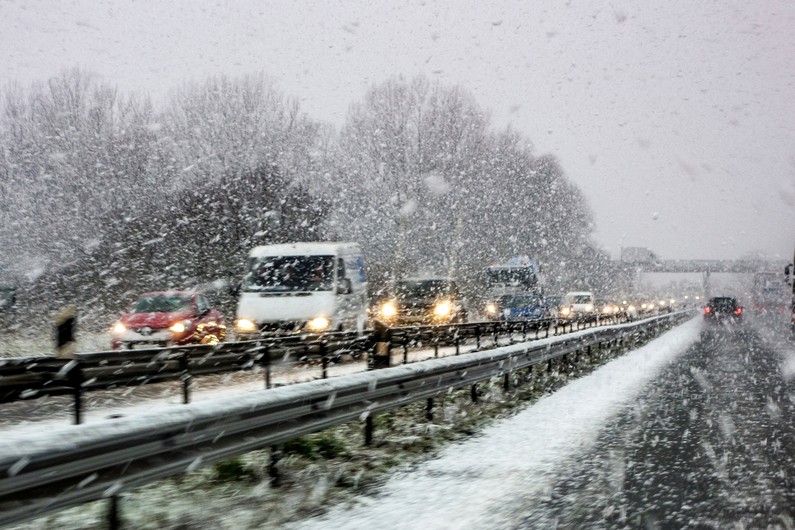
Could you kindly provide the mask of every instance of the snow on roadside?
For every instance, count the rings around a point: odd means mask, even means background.
[[[566,460],[587,450],[596,440],[600,430],[611,416],[640,392],[660,370],[684,352],[698,339],[702,325],[701,318],[697,317],[646,345],[606,364],[587,376],[577,379],[518,414],[486,430],[482,436],[447,448],[438,458],[422,465],[415,471],[394,476],[387,482],[376,497],[361,497],[353,507],[341,507],[324,516],[296,524],[296,528],[461,528],[494,528],[511,525],[506,514],[500,515],[500,506],[510,505],[513,496],[525,498],[544,495],[552,485],[556,472]]]

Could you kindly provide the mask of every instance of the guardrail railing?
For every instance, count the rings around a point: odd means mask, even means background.
[[[120,387],[131,387],[171,381],[180,381],[183,403],[189,403],[191,383],[198,376],[252,370],[263,372],[265,388],[271,388],[272,365],[314,359],[320,366],[319,378],[327,378],[329,365],[345,354],[370,358],[372,369],[389,366],[393,348],[402,347],[404,354],[404,362],[408,362],[408,349],[424,343],[434,344],[437,356],[439,346],[454,346],[458,354],[462,345],[474,341],[477,351],[491,338],[490,348],[506,337],[511,340],[519,333],[525,341],[540,337],[543,330],[547,337],[553,329],[556,334],[599,324],[600,320],[594,316],[567,321],[550,319],[532,321],[480,322],[447,325],[388,328],[382,326],[362,334],[355,332],[335,332],[319,334],[280,335],[249,341],[202,345],[115,351],[77,354],[69,359],[46,356],[0,360],[0,404],[56,396],[72,396],[74,401],[74,423],[82,423],[85,393]],[[378,352],[376,346],[379,342],[383,345]]]
[[[452,389],[473,385],[495,376],[504,375],[571,354],[590,353],[592,346],[620,343],[629,337],[652,333],[688,318],[690,312],[682,311],[633,323],[589,330],[541,343],[516,344],[483,351],[304,383],[215,401],[168,407],[154,413],[93,424],[49,429],[46,439],[0,439],[0,525],[19,522],[57,510],[108,497],[113,498],[111,505],[115,510],[118,492],[254,450],[266,448],[329,427],[365,418],[365,432],[372,436],[372,415],[423,399],[431,399]]]

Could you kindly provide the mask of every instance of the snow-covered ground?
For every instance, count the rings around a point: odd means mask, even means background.
[[[438,459],[427,462],[414,471],[393,476],[375,496],[360,497],[354,506],[339,507],[324,516],[294,526],[302,528],[495,528],[510,526],[509,514],[504,511],[513,498],[542,498],[547,495],[557,471],[567,462],[588,449],[609,419],[651,382],[659,371],[698,340],[702,324],[699,316],[648,344],[606,364],[591,374],[574,381],[515,416],[489,428],[479,437],[447,448]]]

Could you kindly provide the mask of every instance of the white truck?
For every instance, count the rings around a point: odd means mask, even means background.
[[[246,273],[241,283],[236,315],[235,329],[238,339],[245,340],[271,333],[318,333],[330,331],[354,330],[363,331],[367,325],[367,285],[363,255],[358,244],[350,243],[329,242],[325,243],[294,243],[254,247],[250,252]]]

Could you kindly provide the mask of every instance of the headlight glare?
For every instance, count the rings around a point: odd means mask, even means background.
[[[246,318],[237,320],[236,325],[236,329],[241,332],[251,332],[256,330],[256,324],[251,320]]]
[[[307,328],[312,331],[322,331],[327,330],[330,326],[330,322],[328,318],[322,317],[317,317],[307,322]]]
[[[397,313],[397,309],[395,303],[391,302],[386,302],[380,307],[380,312],[383,317],[388,318],[394,317]]]
[[[447,316],[451,314],[452,308],[450,301],[439,301],[434,307],[434,314],[439,317],[443,317]]]
[[[184,321],[180,321],[175,323],[170,326],[169,330],[175,333],[179,334],[183,333],[187,330],[187,326],[188,327]]]
[[[115,323],[112,329],[112,333],[115,335],[120,335],[126,332],[127,329],[125,325],[120,322],[116,322],[118,323]]]

